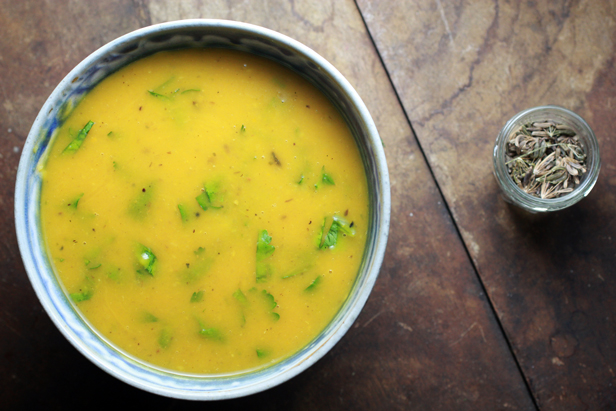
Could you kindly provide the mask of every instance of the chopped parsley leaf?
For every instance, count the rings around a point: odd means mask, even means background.
[[[238,301],[243,304],[247,304],[248,302],[248,301],[245,295],[241,290],[240,288],[233,293],[233,297]]]
[[[86,289],[86,290],[76,293],[71,293],[70,296],[73,301],[77,303],[89,300],[93,295],[93,291],[90,289]]]
[[[145,246],[140,244],[138,247],[137,256],[138,265],[143,268],[138,269],[137,272],[143,274],[148,274],[154,276],[155,269],[156,257],[152,250]]]
[[[170,344],[173,338],[172,334],[167,328],[163,328],[160,333],[158,340],[158,343],[161,348],[166,349]]]
[[[180,213],[181,219],[182,221],[187,222],[189,218],[189,215],[187,211],[186,210],[185,206],[181,205],[183,204],[178,204],[178,209]]]
[[[204,325],[200,320],[199,323],[199,329],[198,334],[205,338],[217,341],[223,341],[224,337],[222,333],[217,329],[212,327],[208,327]]]
[[[77,136],[71,141],[63,151],[63,154],[67,153],[71,154],[76,152],[80,148],[84,141],[90,130],[95,123],[90,120],[79,132]]]
[[[267,234],[269,233],[265,230],[262,230],[259,234],[257,242],[256,257],[256,281],[259,283],[267,281],[271,275],[272,271],[271,266],[264,261],[268,257],[272,255],[276,247],[270,244],[273,238]]]
[[[335,185],[335,183],[333,179],[329,174],[325,173],[325,169],[323,165],[322,172],[322,180],[324,184],[331,185]]]
[[[321,281],[322,277],[322,275],[318,275],[305,290],[306,292],[310,292],[314,291],[317,286]]]
[[[319,248],[324,249],[334,248],[336,246],[338,238],[338,233],[341,232],[345,235],[351,236],[351,237],[355,235],[355,229],[352,227],[353,223],[349,224],[345,219],[335,216],[334,216],[331,224],[329,230],[325,231],[325,219],[322,227],[322,231],[320,243]]]
[[[203,300],[204,292],[205,291],[199,291],[193,293],[190,299],[190,302],[193,303],[199,302]]]

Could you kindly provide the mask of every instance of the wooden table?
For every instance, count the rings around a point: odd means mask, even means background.
[[[200,408],[216,409],[559,410],[616,410],[616,281],[616,152],[614,113],[616,106],[616,3],[612,0],[533,1],[469,0],[358,0],[182,1],[143,0],[81,1],[0,0],[0,84],[2,103],[0,110],[0,360],[0,409],[89,408],[95,405],[166,409]],[[374,291],[354,326],[330,353],[303,374],[269,391],[237,400],[203,404],[168,399],[143,392],[112,378],[78,353],[54,327],[32,290],[19,255],[13,221],[14,180],[21,150],[34,118],[53,88],[80,60],[105,43],[132,30],[155,23],[186,18],[224,18],[258,24],[297,39],[324,56],[346,76],[365,101],[385,142],[392,187],[392,225],[385,261]],[[492,149],[497,132],[510,117],[522,109],[550,103],[566,106],[585,118],[598,136],[603,164],[598,183],[589,197],[569,209],[549,215],[530,215],[504,202],[492,173]]]

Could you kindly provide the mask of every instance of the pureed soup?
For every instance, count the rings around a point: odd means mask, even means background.
[[[191,373],[216,374],[255,369],[282,360],[304,347],[328,325],[347,297],[358,272],[366,240],[369,213],[367,183],[360,155],[345,121],[325,96],[299,76],[269,60],[244,53],[218,49],[161,52],[137,61],[106,78],[81,101],[58,132],[42,172],[41,219],[49,255],[59,277],[74,304],[101,336],[141,360],[172,370]]]

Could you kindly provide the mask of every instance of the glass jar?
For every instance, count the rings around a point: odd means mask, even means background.
[[[593,132],[587,123],[576,113],[561,107],[549,105],[527,109],[517,114],[508,121],[498,135],[493,153],[494,174],[502,190],[505,200],[530,212],[537,213],[561,210],[576,203],[588,195],[597,181],[600,168],[600,158],[598,142]],[[550,121],[556,124],[566,125],[576,133],[586,156],[586,172],[580,176],[580,184],[571,192],[557,198],[543,199],[524,192],[515,182],[509,174],[506,155],[509,136],[526,123]]]

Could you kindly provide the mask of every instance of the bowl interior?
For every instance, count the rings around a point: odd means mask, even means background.
[[[55,89],[36,118],[23,150],[17,177],[15,197],[15,213],[17,234],[22,257],[31,282],[42,304],[58,328],[77,349],[105,371],[132,385],[158,394],[185,399],[222,399],[246,395],[278,385],[299,373],[323,356],[345,333],[359,314],[376,280],[384,254],[388,234],[390,205],[388,172],[381,142],[373,122],[365,106],[353,88],[335,68],[313,51],[299,43],[276,32],[243,23],[215,20],[186,20],[148,27],[128,34],[102,47],[79,64]],[[367,242],[359,273],[348,298],[326,329],[307,346],[292,356],[270,367],[238,374],[209,376],[183,374],[157,368],[134,358],[106,341],[81,317],[70,302],[57,278],[47,255],[40,223],[39,206],[41,187],[40,168],[59,127],[88,92],[105,77],[137,59],[163,50],[206,47],[229,48],[259,55],[274,60],[301,75],[321,90],[335,105],[342,114],[351,130],[359,149],[368,181],[371,213]]]

